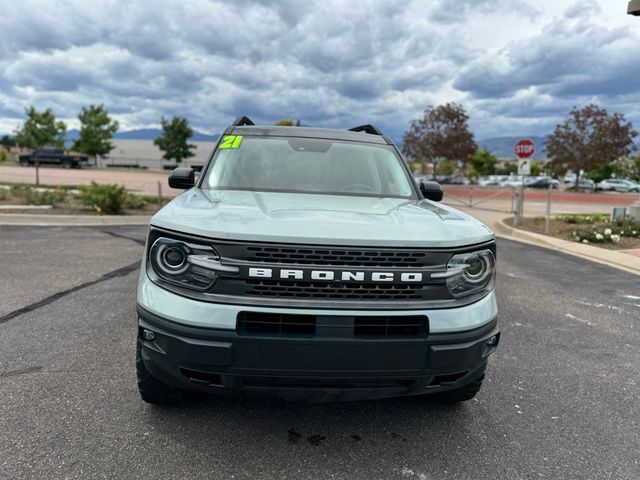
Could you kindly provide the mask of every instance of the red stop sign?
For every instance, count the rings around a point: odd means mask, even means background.
[[[535,143],[528,139],[520,139],[516,144],[515,149],[515,153],[519,158],[524,159],[531,157],[535,152]]]

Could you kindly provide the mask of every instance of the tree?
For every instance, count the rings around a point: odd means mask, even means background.
[[[496,173],[496,166],[498,162],[498,158],[486,149],[478,149],[472,156],[470,161],[472,166],[474,170],[478,176],[488,175],[492,175]]]
[[[35,108],[32,106],[25,110],[27,118],[22,127],[15,132],[15,141],[17,145],[34,149],[35,150],[40,149],[45,146],[55,146],[63,149],[66,133],[66,124],[61,121],[56,121],[55,117],[51,109],[48,108],[42,112],[37,112]]]
[[[162,135],[153,140],[155,145],[164,152],[163,158],[167,160],[174,160],[179,164],[185,159],[194,156],[193,150],[196,146],[188,143],[188,139],[193,136],[193,131],[185,118],[175,116],[169,121],[162,117],[161,121]]]
[[[505,163],[501,166],[496,168],[496,174],[499,175],[508,175],[517,173],[518,169],[518,166],[516,162],[508,162],[506,163]]]
[[[119,126],[118,122],[110,118],[108,113],[102,104],[97,106],[91,105],[87,108],[83,107],[78,116],[81,125],[78,139],[75,142],[73,148],[81,152],[95,157],[107,155],[115,147],[110,141],[117,130]]]
[[[543,174],[544,172],[544,167],[541,162],[537,161],[531,161],[530,168],[530,175],[533,176],[538,176]]]
[[[595,169],[590,170],[587,175],[590,179],[597,183],[610,178],[616,177],[629,179],[633,181],[640,181],[640,157],[620,157],[616,161],[602,165]]]
[[[403,152],[409,159],[419,161],[428,161],[434,164],[434,177],[437,170],[437,164],[441,159],[460,160],[466,163],[477,149],[473,135],[469,130],[468,123],[469,118],[462,106],[455,103],[449,103],[438,106],[428,106],[424,112],[424,117],[411,122],[409,131],[405,133],[403,140]]]
[[[294,121],[293,119],[283,119],[278,121],[273,125],[280,126],[301,126],[301,123],[299,119]]]
[[[2,145],[5,149],[9,150],[12,147],[16,145],[15,138],[8,135],[4,135],[0,140],[0,145]]]
[[[454,161],[445,158],[440,161],[438,166],[438,170],[436,173],[440,175],[452,175],[454,174],[456,169],[456,165]]]
[[[623,178],[627,178],[633,181],[638,182],[640,181],[640,155],[635,157],[626,157],[618,159],[613,165],[613,172],[619,177]]]
[[[638,134],[633,128],[631,123],[626,121],[622,114],[616,113],[609,115],[607,111],[591,103],[582,109],[574,107],[563,123],[557,125],[553,133],[548,139],[545,144],[548,155],[554,167],[560,166],[571,169],[576,172],[576,187],[578,183],[581,170],[587,171],[612,162],[621,157],[626,156],[634,149],[633,140]]]

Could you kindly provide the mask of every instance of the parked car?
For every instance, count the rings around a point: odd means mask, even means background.
[[[553,179],[549,177],[533,177],[529,182],[525,182],[525,186],[529,188],[540,188],[547,189],[551,186],[552,189],[556,189],[560,186],[558,180]]]
[[[615,178],[604,180],[597,185],[597,189],[605,191],[630,192],[640,192],[640,185],[635,183],[628,180],[621,179]]]
[[[496,175],[491,175],[489,176],[482,176],[478,178],[478,185],[481,186],[500,186],[500,183],[506,179],[508,177],[504,176]]]
[[[88,163],[88,157],[83,155],[73,155],[67,154],[64,150],[53,147],[46,147],[28,154],[23,154],[18,156],[18,161],[21,166],[32,166],[37,163],[42,164],[60,165],[65,168],[80,168]]]
[[[518,187],[523,185],[523,177],[520,175],[511,175],[506,178],[506,179],[501,182],[500,181],[500,186],[505,187]]]
[[[578,189],[590,190],[595,191],[596,187],[596,185],[594,181],[589,179],[585,179],[583,178],[579,180],[577,188]],[[574,178],[574,182],[566,189],[570,190],[574,190],[576,189],[575,180]]]
[[[480,389],[490,355],[497,349],[500,338],[495,291],[496,245],[494,233],[473,217],[441,203],[443,191],[436,182],[423,182],[418,189],[394,143],[371,124],[344,131],[299,127],[255,126],[247,117],[239,117],[226,129],[197,182],[192,168],[178,167],[169,175],[169,186],[189,191],[176,197],[152,217],[137,289],[137,383],[142,400],[152,403],[179,403],[182,389],[214,393],[266,393],[290,400],[352,400],[427,394],[441,402],[455,403],[472,399]]]

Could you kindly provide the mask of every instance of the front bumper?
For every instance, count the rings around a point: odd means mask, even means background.
[[[429,333],[419,338],[336,338],[331,336],[310,338],[239,335],[235,330],[197,327],[169,320],[138,305],[139,330],[151,330],[156,335],[152,341],[142,340],[142,355],[145,366],[150,373],[166,383],[180,388],[212,393],[266,393],[292,400],[352,400],[435,393],[460,387],[478,378],[485,370],[488,356],[495,351],[500,336],[496,316],[478,328],[454,333]]]

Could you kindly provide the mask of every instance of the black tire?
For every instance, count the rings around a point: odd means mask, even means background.
[[[480,391],[485,374],[482,375],[463,387],[434,394],[429,397],[433,402],[444,404],[455,404],[473,399],[478,392]]]
[[[20,166],[25,167],[27,167],[31,165],[30,161],[28,160],[20,159],[19,162]]]
[[[136,352],[136,367],[138,388],[141,398],[146,402],[151,404],[170,405],[178,403],[182,400],[181,391],[165,383],[152,376],[147,370],[143,361],[141,352],[142,348],[140,339],[138,338]]]
[[[72,168],[72,162],[69,160],[64,160],[62,163],[62,167],[66,169],[68,169]]]

